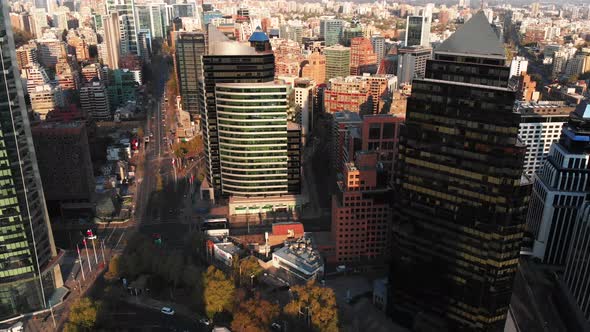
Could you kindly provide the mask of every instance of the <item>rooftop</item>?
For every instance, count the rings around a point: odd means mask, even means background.
[[[489,22],[483,11],[479,11],[436,49],[434,53],[466,54],[492,58],[501,59],[505,59],[505,52],[504,47]]]
[[[249,39],[249,42],[265,42],[269,41],[269,40],[268,36],[264,33],[260,27],[259,28],[258,26]]]
[[[287,243],[284,247],[273,252],[273,257],[277,256],[288,262],[290,264],[310,275],[315,273],[323,267],[323,262],[319,254],[319,252],[312,247],[311,238],[306,235],[298,240]]]

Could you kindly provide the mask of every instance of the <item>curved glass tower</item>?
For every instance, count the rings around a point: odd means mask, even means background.
[[[6,3],[2,2],[0,6],[0,171],[0,319],[6,318],[46,307],[54,288],[61,286],[61,275],[55,259],[57,255],[47,213],[28,120],[25,105],[23,90],[16,63],[15,47]]]

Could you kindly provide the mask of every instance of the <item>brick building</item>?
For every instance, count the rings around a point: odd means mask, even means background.
[[[372,42],[368,39],[363,37],[355,37],[357,38],[352,38],[350,50],[350,75],[361,75],[364,73],[370,73],[374,74],[377,70],[377,57],[373,50]]]

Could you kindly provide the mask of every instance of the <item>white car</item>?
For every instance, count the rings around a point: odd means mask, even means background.
[[[172,308],[168,307],[164,307],[161,309],[161,313],[172,316],[173,314],[174,316],[175,312]]]
[[[211,322],[209,319],[206,318],[202,318],[198,321],[202,324],[208,326],[212,323]]]

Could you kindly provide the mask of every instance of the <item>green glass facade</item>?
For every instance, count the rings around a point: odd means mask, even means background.
[[[0,8],[0,64],[2,68],[0,79],[0,152],[0,319],[44,308],[56,284],[51,265],[56,253],[46,209],[32,142],[32,137],[26,113],[23,90],[16,63],[14,43],[9,21],[7,4],[1,3]]]

